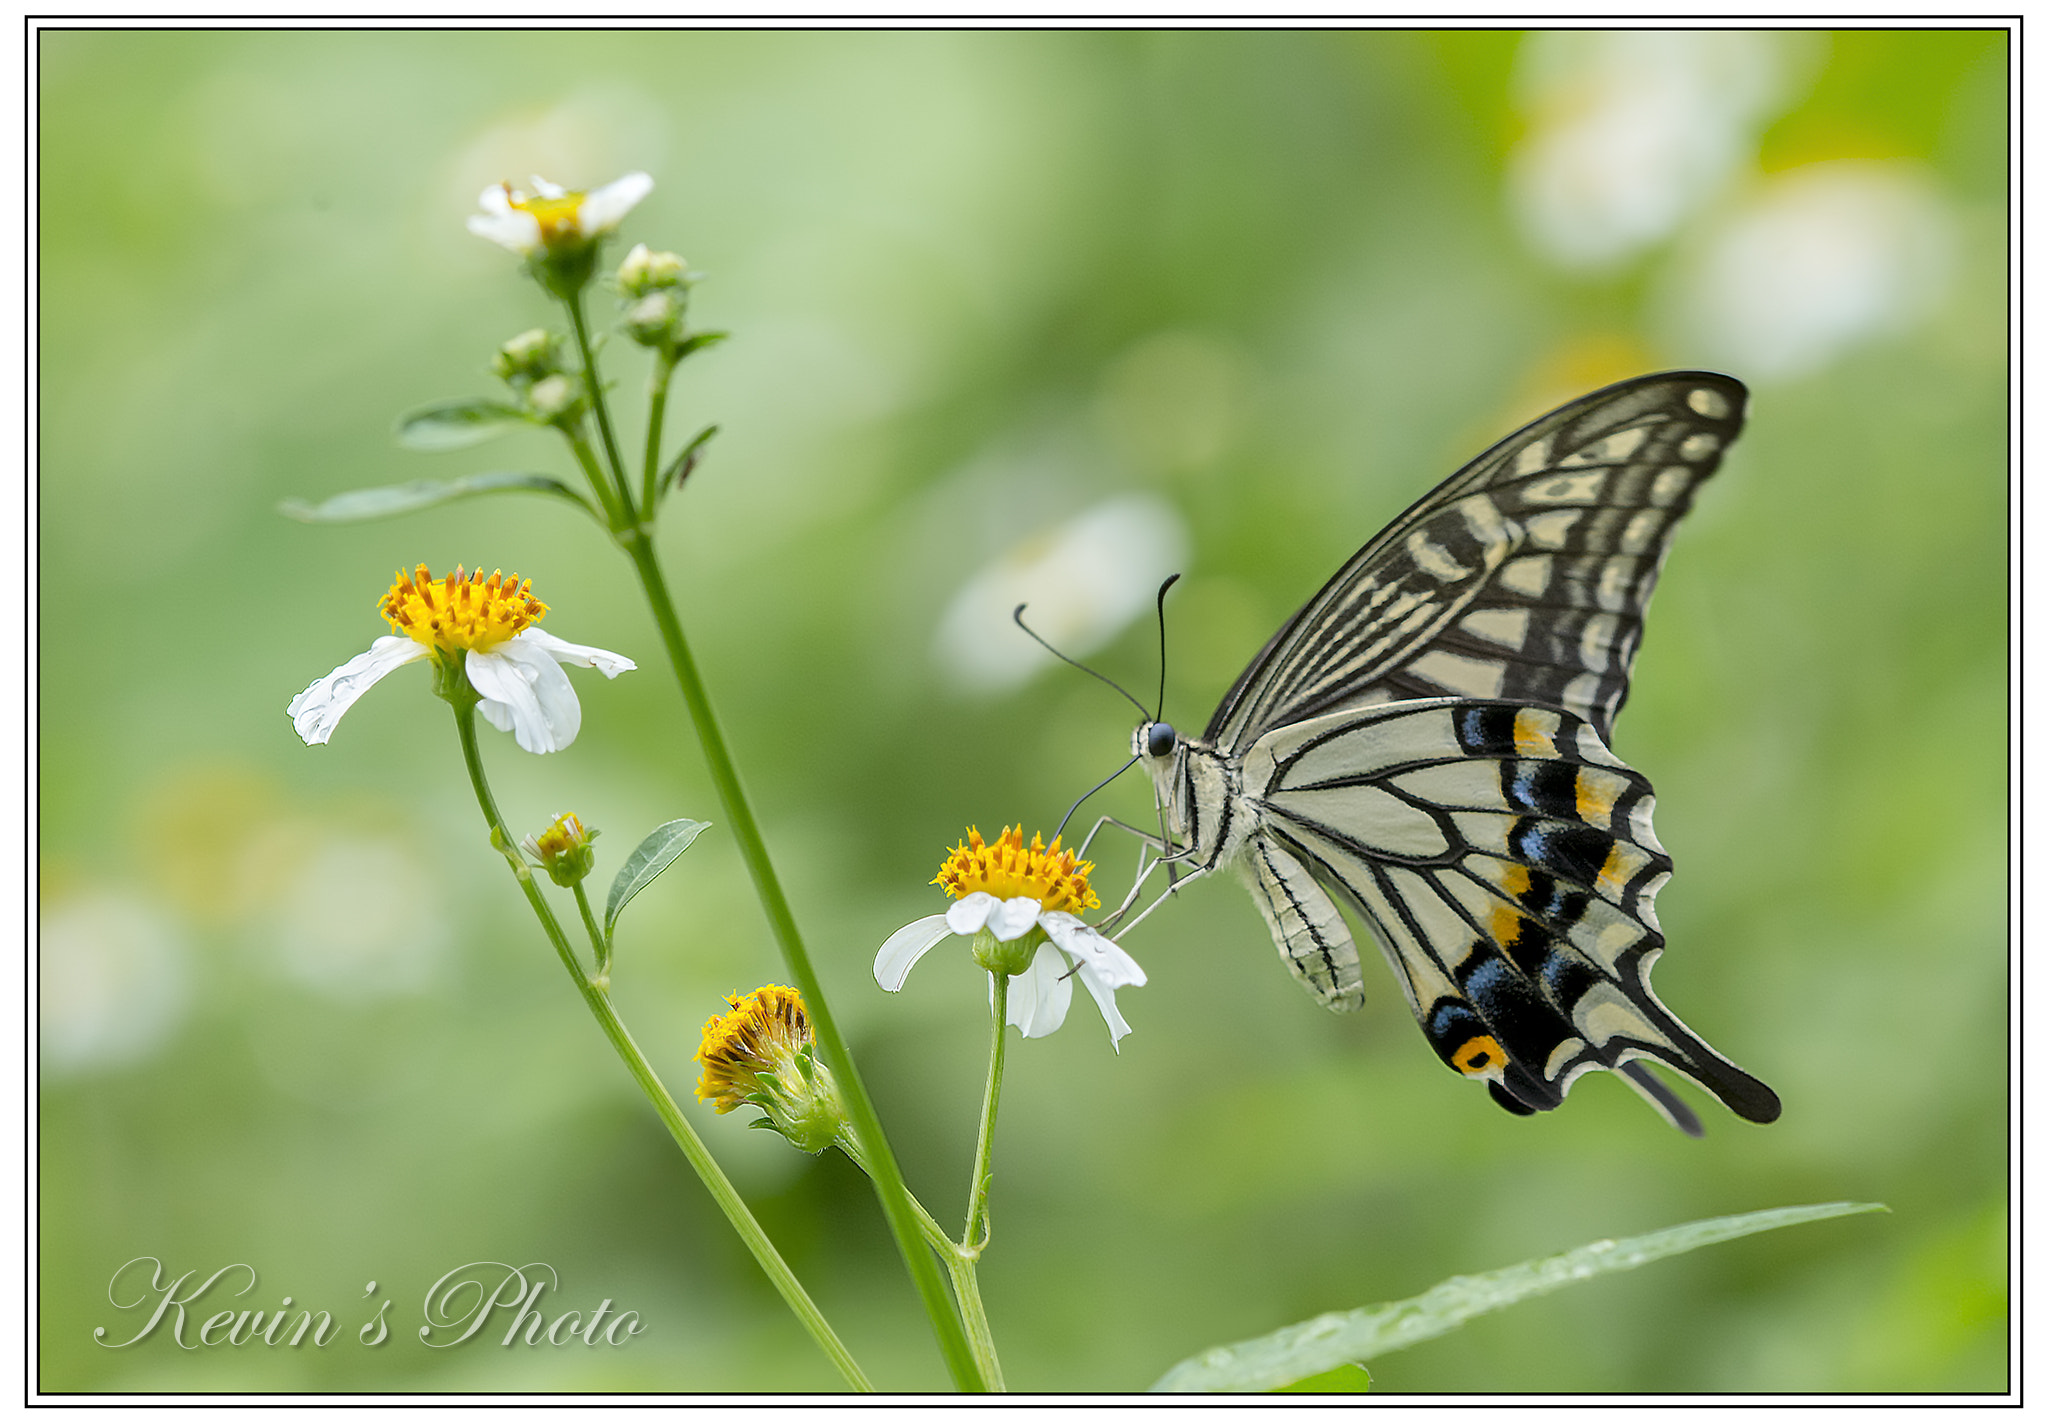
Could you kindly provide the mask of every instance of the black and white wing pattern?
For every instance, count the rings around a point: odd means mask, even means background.
[[[1240,865],[1291,968],[1325,1002],[1351,997],[1358,973],[1356,952],[1324,886],[1348,902],[1380,939],[1427,1040],[1449,1067],[1487,1083],[1496,1101],[1519,1114],[1555,1108],[1574,1079],[1596,1067],[1619,1071],[1676,1125],[1697,1134],[1698,1120],[1633,1060],[1654,1059],[1696,1081],[1745,1119],[1773,1121],[1780,1105],[1770,1089],[1716,1053],[1664,1007],[1651,990],[1647,974],[1664,946],[1653,903],[1672,866],[1650,827],[1654,801],[1649,783],[1612,754],[1589,722],[1568,712],[1523,704],[1435,698],[1313,718],[1263,736],[1242,763],[1242,793],[1259,824]]]
[[[1726,375],[1677,371],[1622,382],[1562,407],[1502,441],[1418,502],[1359,552],[1252,660],[1197,740],[1150,721],[1134,734],[1186,866],[1198,873],[1230,865],[1247,883],[1290,970],[1329,1009],[1356,1009],[1364,1000],[1363,970],[1339,901],[1372,927],[1430,1044],[1455,1071],[1487,1082],[1496,1101],[1519,1114],[1556,1108],[1577,1076],[1596,1068],[1618,1072],[1679,1128],[1697,1134],[1699,1122],[1641,1060],[1657,1061],[1697,1082],[1742,1117],[1767,1123],[1781,1110],[1773,1091],[1716,1053],[1657,1001],[1647,976],[1663,945],[1653,903],[1672,866],[1651,830],[1652,789],[1607,746],[1628,685],[1646,607],[1676,524],[1741,428],[1747,391]]]
[[[1626,695],[1643,617],[1676,524],[1741,428],[1747,394],[1741,383],[1721,374],[1685,371],[1646,376],[1607,387],[1556,410],[1494,446],[1425,496],[1358,552],[1268,643],[1224,698],[1203,739],[1214,747],[1241,751],[1270,729],[1338,710],[1407,699],[1448,696],[1530,702],[1561,708],[1591,722],[1605,741]]]

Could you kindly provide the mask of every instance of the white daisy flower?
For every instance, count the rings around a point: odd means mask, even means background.
[[[878,952],[873,970],[881,989],[898,992],[914,964],[948,935],[975,937],[985,929],[998,945],[1008,945],[1035,933],[1037,944],[1027,966],[1011,972],[1006,1019],[1029,1039],[1047,1036],[1062,1026],[1072,998],[1072,980],[1077,977],[1096,1001],[1116,1045],[1131,1030],[1116,1008],[1115,990],[1147,983],[1143,970],[1121,947],[1070,912],[1099,904],[1086,879],[1092,865],[1059,848],[1058,837],[1048,849],[1037,834],[1026,848],[1019,828],[1007,828],[991,847],[970,827],[966,843],[953,848],[934,881],[957,899],[947,913],[917,920],[892,934]]]
[[[483,190],[478,200],[484,211],[467,218],[468,230],[528,258],[543,250],[558,252],[579,249],[612,232],[631,209],[651,192],[654,180],[645,172],[634,172],[589,193],[565,189],[534,176],[531,191],[500,184]]]
[[[480,712],[496,729],[512,732],[521,749],[542,754],[567,748],[580,730],[580,705],[562,665],[595,667],[609,678],[636,667],[630,659],[603,649],[568,643],[534,627],[549,609],[530,594],[530,581],[458,571],[436,582],[422,563],[410,577],[400,572],[378,608],[400,636],[381,636],[364,652],[313,683],[287,705],[295,730],[307,745],[327,743],[341,717],[365,691],[400,666],[433,656],[450,665],[458,657],[471,685],[481,695]]]

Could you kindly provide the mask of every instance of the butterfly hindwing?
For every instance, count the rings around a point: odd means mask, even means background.
[[[1264,648],[1225,697],[1203,740],[1239,752],[1272,729],[1334,711],[1408,699],[1454,696],[1540,703],[1572,711],[1606,736],[1627,692],[1643,616],[1676,523],[1741,427],[1747,391],[1732,378],[1705,372],[1671,372],[1617,384],[1569,404],[1502,441],[1419,501],[1356,555]]]
[[[1247,850],[1256,895],[1296,973],[1331,1007],[1349,1007],[1303,970],[1300,952],[1336,940],[1317,907],[1329,904],[1301,888],[1313,876],[1346,902],[1373,928],[1431,1045],[1454,1070],[1487,1082],[1497,1100],[1516,1112],[1554,1109],[1577,1076],[1596,1067],[1620,1070],[1639,1057],[1661,1062],[1698,1082],[1744,1118],[1768,1122],[1779,1114],[1775,1094],[1710,1049],[1656,1000],[1647,975],[1663,945],[1653,903],[1671,868],[1650,824],[1655,801],[1647,781],[1613,755],[1590,720],[1561,709],[1498,701],[1427,699],[1334,714],[1281,728],[1261,738],[1243,757],[1242,793],[1259,820]],[[1691,1116],[1638,1066],[1624,1075],[1681,1126]],[[1275,910],[1282,904],[1310,907],[1290,923]]]

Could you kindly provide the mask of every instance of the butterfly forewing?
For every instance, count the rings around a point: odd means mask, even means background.
[[[1357,554],[1266,646],[1226,696],[1203,740],[1222,749],[1243,750],[1266,731],[1330,712],[1408,699],[1453,696],[1535,702],[1573,712],[1606,736],[1626,694],[1644,613],[1675,524],[1740,428],[1747,395],[1739,382],[1709,372],[1676,372],[1624,382],[1565,406],[1498,444],[1422,499]]]

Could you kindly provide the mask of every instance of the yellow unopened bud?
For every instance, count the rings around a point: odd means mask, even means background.
[[[588,876],[594,865],[594,850],[591,844],[601,832],[585,828],[573,813],[562,813],[539,835],[530,835],[521,840],[521,849],[535,862],[542,866],[556,885],[572,887]]]

